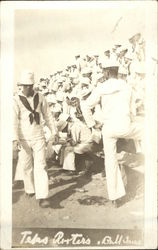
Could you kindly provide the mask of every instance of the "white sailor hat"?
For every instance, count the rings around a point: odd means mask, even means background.
[[[123,45],[117,49],[116,53],[119,54],[122,52],[127,51],[128,51],[128,47],[125,45]]]
[[[78,76],[78,74],[74,72],[73,72],[68,76],[71,78],[77,78]]]
[[[86,67],[82,69],[81,74],[83,75],[92,73],[92,69],[90,67]]]
[[[128,69],[126,68],[121,65],[119,67],[118,73],[121,74],[128,75]]]
[[[121,42],[116,42],[118,43],[115,43],[113,47],[118,48],[122,46]]]
[[[68,74],[69,73],[65,70],[64,69],[61,75],[61,77],[64,77],[64,80],[65,78]]]
[[[71,86],[71,82],[67,79],[64,83],[63,86],[63,91],[69,90]]]
[[[89,89],[85,89],[80,92],[80,97],[81,99],[86,96],[92,92],[92,89],[88,88]]]
[[[40,86],[42,87],[46,87],[47,85],[45,80],[43,80],[42,82],[41,80]]]
[[[132,53],[128,51],[125,55],[124,57],[128,59],[132,60],[134,56],[133,55]]]
[[[115,60],[114,60],[108,59],[110,60],[106,60],[103,64],[102,62],[102,67],[103,69],[108,68],[115,67],[119,67],[119,63]]]
[[[56,99],[57,101],[61,101],[61,103],[64,99],[64,95],[62,91],[58,91],[56,94]]]
[[[74,84],[78,84],[79,82],[79,78],[73,78],[72,83]]]
[[[57,80],[58,83],[62,83],[63,81],[63,77],[59,77]]]
[[[96,73],[96,79],[98,80],[103,77],[103,74],[102,73],[98,73],[97,75]]]
[[[44,89],[42,89],[41,92],[43,95],[47,95],[49,92],[50,91],[46,88]]]
[[[109,53],[111,49],[111,48],[107,49],[103,52],[105,53]]]
[[[69,99],[75,98],[79,97],[78,96],[76,93],[72,91],[69,95],[69,97],[68,95]]]
[[[54,81],[54,83],[51,89],[53,90],[51,91],[57,92],[58,88],[58,84],[57,81]]]
[[[19,83],[22,85],[34,85],[35,84],[34,73],[30,70],[24,70],[21,75],[21,77]]]
[[[80,80],[81,85],[89,85],[90,83],[90,79],[87,77],[81,77]]]
[[[56,100],[56,96],[53,94],[48,94],[46,97],[47,102],[50,103],[54,103],[54,105],[57,101]]]

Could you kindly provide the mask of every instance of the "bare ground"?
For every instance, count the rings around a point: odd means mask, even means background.
[[[80,175],[72,176],[63,172],[62,168],[54,163],[50,164],[48,171],[49,177],[49,186],[50,190],[49,199],[51,202],[51,208],[40,208],[38,203],[35,197],[30,198],[26,197],[23,189],[13,189],[13,227],[33,227],[56,228],[90,228],[127,229],[143,229],[144,190],[144,173],[142,156],[132,153],[124,155],[122,162],[124,163],[128,182],[127,189],[127,194],[118,208],[113,208],[111,204],[108,200],[106,185],[106,177],[102,177],[101,173],[103,166],[103,161],[98,160],[99,165],[95,165],[94,168],[89,176],[78,176]]]

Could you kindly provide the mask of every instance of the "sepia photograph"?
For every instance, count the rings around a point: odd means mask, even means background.
[[[156,150],[157,142],[156,137],[157,107],[157,1],[151,1],[116,1],[16,1],[2,1],[2,47],[1,109],[2,119],[1,125],[2,141],[2,158],[1,191],[3,190],[1,198],[1,241],[2,249],[47,249],[157,249],[157,162]]]

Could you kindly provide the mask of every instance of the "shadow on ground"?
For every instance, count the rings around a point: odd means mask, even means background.
[[[49,186],[50,190],[54,188],[63,186],[69,184],[69,187],[64,188],[60,191],[50,197],[51,205],[52,208],[63,208],[60,203],[65,200],[70,196],[75,193],[77,189],[81,189],[81,192],[85,192],[84,187],[86,185],[90,182],[93,181],[92,178],[99,173],[101,173],[99,177],[101,182],[105,182],[105,178],[103,178],[101,174],[104,169],[104,160],[95,156],[94,163],[91,167],[89,175],[81,176],[69,176],[69,174],[65,175],[62,173],[62,169],[54,170],[49,171],[49,177],[57,180]],[[126,189],[127,195],[121,200],[120,205],[121,206],[133,199],[138,199],[144,195],[144,174],[138,171],[136,167],[132,168],[125,165],[124,168],[124,172],[122,172],[126,177],[127,184]],[[77,201],[83,205],[98,205],[98,206],[107,204],[108,201],[109,200],[99,196],[90,196],[82,193],[82,198]],[[133,155],[129,155],[129,159],[126,155],[126,163],[133,163],[137,162],[142,163],[144,160],[141,155],[131,154]],[[68,179],[64,178],[68,177]]]
[[[78,177],[73,177],[70,179],[66,180],[62,180],[58,183],[57,183],[50,185],[50,189],[54,187],[60,186],[63,185],[69,184],[73,183],[70,186],[58,192],[50,197],[49,199],[51,203],[51,207],[55,209],[63,208],[63,206],[61,206],[61,202],[62,202],[70,197],[71,195],[76,193],[76,189],[81,190],[79,191],[83,192],[81,191],[86,192],[86,190],[82,188],[89,183],[90,181],[91,183],[91,177],[89,176],[76,176]]]
[[[12,202],[13,204],[18,202],[22,194],[23,196],[24,192],[23,190],[15,190],[17,191],[13,191],[12,198]]]

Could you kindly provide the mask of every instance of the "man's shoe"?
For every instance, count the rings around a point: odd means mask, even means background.
[[[112,205],[114,208],[118,208],[118,201],[116,200],[112,200]]]
[[[76,171],[71,171],[70,170],[69,175],[78,175],[78,172]]]
[[[26,193],[26,196],[30,198],[31,198],[36,194],[34,193]]]
[[[91,176],[91,172],[88,170],[86,169],[84,170],[80,172],[79,171],[79,176],[88,176],[86,177]]]
[[[47,208],[50,207],[50,203],[49,200],[45,199],[40,199],[39,202],[39,206],[43,208]]]

